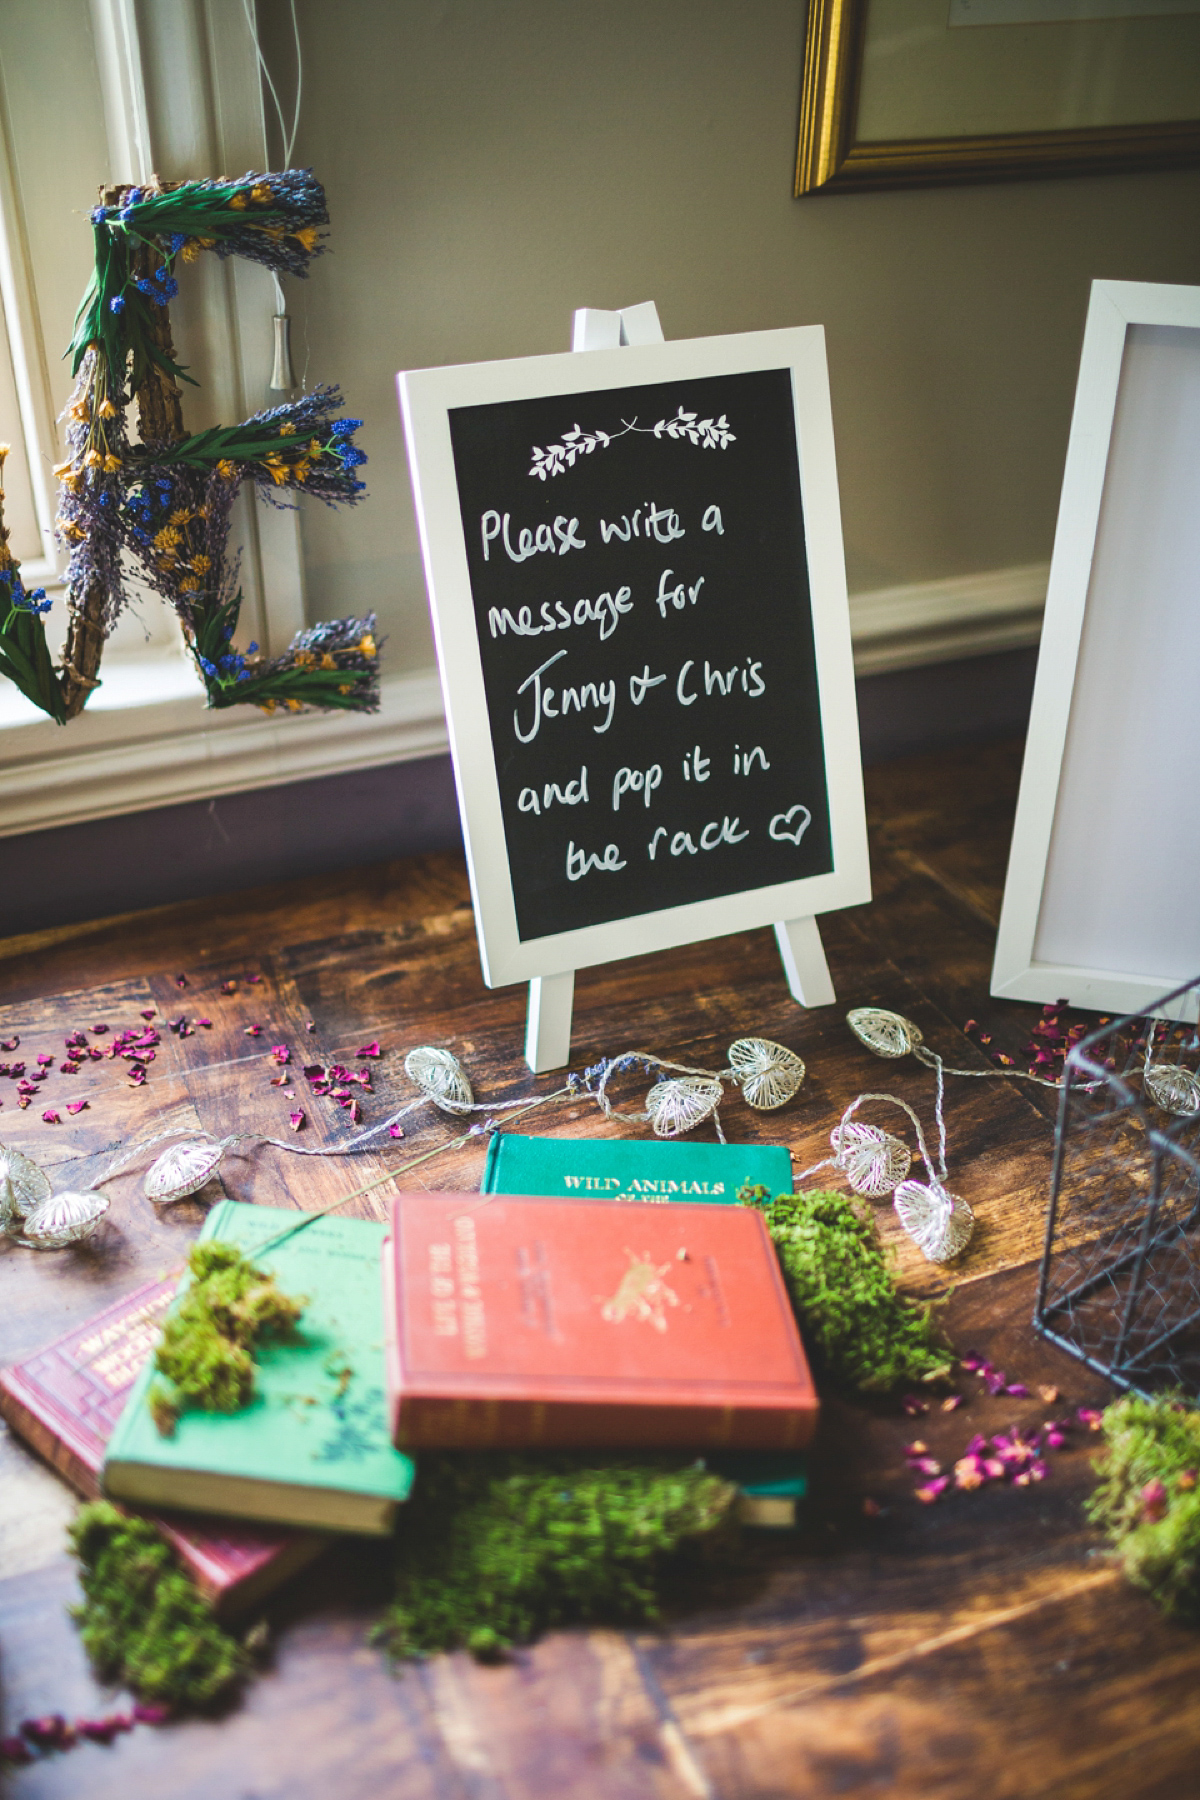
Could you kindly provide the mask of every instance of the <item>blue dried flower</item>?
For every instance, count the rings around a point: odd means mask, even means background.
[[[124,296],[120,295],[116,295],[111,298],[109,302],[110,309],[114,314],[118,314],[124,310],[126,303]]]
[[[363,465],[368,461],[367,455],[355,446],[349,445],[339,452],[343,467],[351,468]]]
[[[360,419],[343,418],[333,421],[331,430],[334,437],[342,437],[351,436],[355,430],[359,429],[364,422]]]

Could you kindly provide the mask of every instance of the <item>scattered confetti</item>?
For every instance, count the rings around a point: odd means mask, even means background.
[[[368,1058],[373,1059],[379,1059],[382,1054],[380,1043],[376,1040],[370,1044],[359,1048],[356,1053],[356,1057],[360,1059]]]

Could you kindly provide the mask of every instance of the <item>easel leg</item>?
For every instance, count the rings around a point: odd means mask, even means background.
[[[826,960],[816,918],[811,916],[777,923],[774,928],[790,994],[801,1006],[814,1007],[833,1003],[836,997]]]
[[[529,982],[529,990],[525,1055],[532,1072],[541,1073],[568,1066],[569,1061],[573,1004],[574,970],[559,974],[535,978]]]

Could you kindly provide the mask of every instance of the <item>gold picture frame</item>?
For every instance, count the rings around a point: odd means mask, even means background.
[[[1200,162],[1200,119],[962,136],[860,140],[856,130],[869,0],[809,0],[795,185],[796,197],[828,192],[993,181],[1180,166]]]

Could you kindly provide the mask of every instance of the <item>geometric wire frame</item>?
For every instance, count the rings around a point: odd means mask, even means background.
[[[1179,1387],[1192,1397],[1200,1396],[1200,1108],[1178,1115],[1159,1105],[1144,1078],[1147,1033],[1152,1033],[1153,1065],[1198,1074],[1200,1043],[1197,1025],[1163,1023],[1163,1019],[1198,1018],[1200,976],[1157,1001],[1147,1015],[1132,1015],[1108,1024],[1082,1040],[1066,1058],[1057,1125],[1050,1205],[1033,1324],[1041,1334],[1123,1388],[1149,1394],[1164,1386]],[[1186,1073],[1176,1076],[1193,1104],[1199,1091]]]

